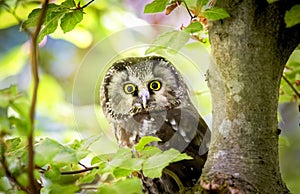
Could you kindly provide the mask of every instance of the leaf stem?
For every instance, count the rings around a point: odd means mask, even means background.
[[[296,94],[298,98],[300,98],[300,94],[288,79],[283,75],[282,77],[291,88],[295,94]]]
[[[50,0],[44,0],[43,5],[42,3],[41,13],[37,22],[37,24],[35,30],[31,33],[29,33],[31,41],[31,68],[33,79],[33,91],[30,109],[29,115],[30,121],[30,129],[28,137],[28,164],[27,168],[28,168],[29,190],[33,193],[39,193],[40,188],[36,187],[41,185],[35,180],[34,173],[34,139],[35,110],[36,108],[37,95],[39,83],[38,66],[38,42],[37,42],[39,34],[40,33],[43,22],[44,17],[45,17],[49,1]]]

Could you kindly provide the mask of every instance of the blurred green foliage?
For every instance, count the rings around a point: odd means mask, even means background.
[[[159,49],[171,42],[176,49],[196,50],[200,44],[209,45],[205,28],[197,22],[191,23],[188,15],[183,7],[170,11],[175,15],[167,17],[163,14],[144,15],[143,11],[151,13],[163,11],[169,1],[155,1],[151,4],[146,5],[150,1],[141,3],[131,0],[97,0],[83,10],[77,9],[79,2],[58,0],[51,1],[50,14],[45,20],[46,26],[40,37],[40,65],[39,69],[40,77],[36,117],[36,141],[35,148],[36,178],[44,184],[41,193],[74,193],[80,191],[106,193],[118,193],[125,190],[129,193],[141,193],[141,185],[139,180],[134,176],[130,179],[126,179],[127,175],[135,175],[141,169],[150,177],[158,177],[165,166],[172,162],[183,159],[188,159],[187,155],[182,155],[174,150],[163,152],[146,144],[159,140],[145,138],[136,147],[135,153],[128,149],[119,149],[112,133],[100,109],[95,96],[81,92],[76,93],[73,89],[73,83],[82,60],[93,47],[99,42],[118,30],[138,25],[157,24],[166,24],[179,28],[183,23],[185,27],[183,31],[171,31],[155,34],[152,39],[158,37],[154,42],[161,47],[149,47],[148,53],[155,52],[160,53]],[[22,29],[33,27],[40,11],[40,2],[33,0],[2,0],[0,4],[0,143],[1,164],[0,171],[0,192],[15,192],[19,186],[14,184],[7,175],[7,169],[21,186],[26,186],[28,182],[26,174],[27,155],[26,148],[26,137],[30,128],[28,115],[32,91],[30,69],[29,39]],[[280,154],[282,172],[288,186],[293,193],[300,193],[300,144],[298,140],[300,136],[299,126],[292,126],[284,129],[280,141]],[[288,81],[282,80],[280,91],[280,104],[293,102],[299,106],[299,99],[291,88],[290,83],[299,93],[300,81],[300,53],[296,50],[291,57],[284,73]],[[202,16],[217,19],[228,17],[227,12],[205,6],[208,1],[186,0],[187,4]],[[192,96],[197,99],[202,113],[207,114],[211,111],[210,98],[207,87],[202,82],[195,84],[200,86],[198,90],[192,91]],[[289,27],[299,22],[294,19],[299,7],[295,6],[291,11],[286,13],[286,22]],[[100,58],[105,57],[106,52],[115,52],[121,41],[111,42],[105,45],[106,50],[98,54]],[[186,76],[195,74],[195,70],[182,68]],[[80,112],[80,121],[74,119],[73,110]],[[94,115],[97,110],[96,124],[90,120]],[[190,41],[189,36],[191,32],[197,41]],[[81,6],[85,5],[89,1],[81,2]],[[73,173],[82,170],[86,172],[80,173]],[[288,110],[279,114],[288,114]],[[133,55],[141,54],[134,51]],[[98,61],[97,57],[90,60]],[[195,80],[200,78],[194,75]],[[123,39],[130,38],[125,35]],[[300,116],[294,115],[299,120]],[[182,21],[177,20],[182,17]]]

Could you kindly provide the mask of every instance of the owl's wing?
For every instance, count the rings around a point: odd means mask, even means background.
[[[165,122],[163,127],[155,134],[162,139],[160,146],[163,150],[164,149],[174,148],[189,155],[194,158],[191,160],[185,160],[170,164],[167,168],[169,170],[176,174],[183,184],[185,186],[193,186],[197,181],[201,175],[202,169],[206,160],[208,149],[208,145],[210,138],[210,132],[205,122],[198,113],[194,107],[190,106],[185,108],[175,109],[168,110]],[[168,178],[168,174],[164,174],[165,178],[164,183],[166,184],[171,181],[169,176]]]
[[[161,126],[159,131],[155,134],[162,140],[161,145],[160,145],[162,149],[174,148],[182,152],[191,152],[192,155],[200,155],[204,154],[208,151],[207,147],[209,142],[210,136],[210,132],[205,122],[193,106],[192,105],[184,108],[177,108],[168,110],[165,119],[163,126]]]

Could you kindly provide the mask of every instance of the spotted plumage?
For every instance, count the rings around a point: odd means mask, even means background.
[[[207,126],[191,102],[188,89],[182,77],[172,63],[164,58],[159,56],[152,56],[148,57],[135,57],[127,58],[117,61],[107,71],[103,80],[100,95],[102,108],[106,116],[114,129],[115,135],[120,145],[130,147],[137,143],[141,137],[149,135],[159,137],[162,141],[156,145],[163,150],[173,148],[186,153],[194,158],[193,160],[187,160],[174,163],[166,167],[166,171],[174,173],[180,179],[184,186],[188,187],[193,186],[201,175],[201,170],[206,159],[207,151],[207,145],[210,135]],[[175,180],[167,173],[163,173],[162,177],[158,179],[151,179],[141,176],[144,183],[144,189],[145,193],[178,193],[179,187]]]

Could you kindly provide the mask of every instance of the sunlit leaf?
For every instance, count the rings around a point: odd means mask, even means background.
[[[14,85],[8,88],[2,89],[0,91],[0,107],[5,108],[7,108],[9,106],[10,102],[14,100],[15,99],[16,99],[18,91],[17,92],[17,87]]]
[[[145,6],[144,11],[144,13],[155,13],[164,11],[166,7],[168,2],[170,1],[168,0],[155,0]]]
[[[43,167],[41,166],[52,163],[53,159],[59,152],[63,150],[63,146],[57,142],[49,138],[46,138],[38,143],[35,147],[35,161],[37,165]]]
[[[143,158],[148,158],[154,155],[162,152],[163,151],[158,148],[159,147],[150,146],[146,146],[144,149],[139,151],[140,157]]]
[[[144,136],[146,137],[142,137],[138,143],[138,144],[135,145],[135,149],[137,150],[141,150],[144,149],[145,146],[150,143],[154,142],[161,141],[158,137],[150,136]]]
[[[98,169],[94,169],[92,170],[86,174],[84,174],[86,175],[78,179],[77,183],[83,184],[84,183],[91,183],[95,178],[95,176],[99,176],[98,173]]]
[[[32,10],[32,11],[28,16],[27,20],[24,21],[22,25],[24,29],[25,28],[28,28],[37,26],[36,25],[38,20],[39,20],[41,12],[41,8],[39,8]]]
[[[291,27],[295,25],[300,23],[300,5],[296,5],[294,6],[288,11],[286,11],[284,19],[287,26],[287,27]]]
[[[133,171],[125,168],[116,167],[115,169],[114,167],[113,174],[116,178],[118,178],[130,176]]]
[[[61,3],[62,8],[63,7],[70,8],[76,7],[76,4],[74,0],[65,0],[65,1]]]
[[[39,36],[38,42],[39,42],[47,35],[52,33],[57,29],[59,20],[60,20],[63,15],[65,15],[65,14],[67,10],[65,10],[59,9],[59,6],[55,4],[49,4],[49,7],[48,7],[46,16],[43,24],[43,28]]]
[[[151,46],[146,50],[146,54],[152,53],[162,49],[170,49],[174,51],[177,51],[181,49],[188,41],[190,37],[189,33],[183,31],[173,30],[175,31],[170,31],[162,34],[157,37],[153,42]]]
[[[162,174],[162,170],[171,163],[187,159],[191,159],[193,158],[185,154],[181,154],[178,150],[172,149],[170,149],[166,151],[165,152],[154,155],[145,161],[144,165],[143,166],[143,172],[145,176],[152,178],[157,178],[161,176]]]
[[[74,29],[77,24],[82,21],[83,17],[83,12],[80,10],[76,10],[69,13],[67,13],[62,17],[60,26],[64,32],[65,33],[70,31]]]
[[[19,137],[15,137],[17,138],[8,139],[5,141],[6,147],[7,150],[5,151],[9,152],[14,151],[20,148],[20,146],[19,146],[21,142],[21,138]]]
[[[91,161],[91,165],[100,164],[98,163],[108,162],[112,160],[114,154],[104,154],[102,155],[101,155],[93,157],[93,159]]]
[[[48,188],[46,189],[50,192],[49,193],[76,193],[76,191],[80,190],[79,189],[76,185],[73,184],[69,185],[54,184],[50,184]]]
[[[204,29],[203,28],[203,27],[201,23],[197,22],[191,22],[185,29],[184,27],[184,31],[185,31],[189,33],[193,33],[198,32]]]
[[[52,181],[60,180],[61,174],[60,170],[56,166],[52,165],[54,166],[50,166],[44,174],[44,176],[48,179]]]
[[[222,8],[217,7],[213,7],[213,8],[208,9],[204,11],[203,12],[203,16],[212,21],[217,20],[223,19],[231,16],[227,13],[227,11]]]
[[[112,185],[104,185],[99,188],[99,193],[104,194],[119,194],[124,193],[125,190],[126,192],[126,194],[142,194],[142,188],[141,181],[137,178],[130,178],[132,179],[121,180],[116,183]]]

